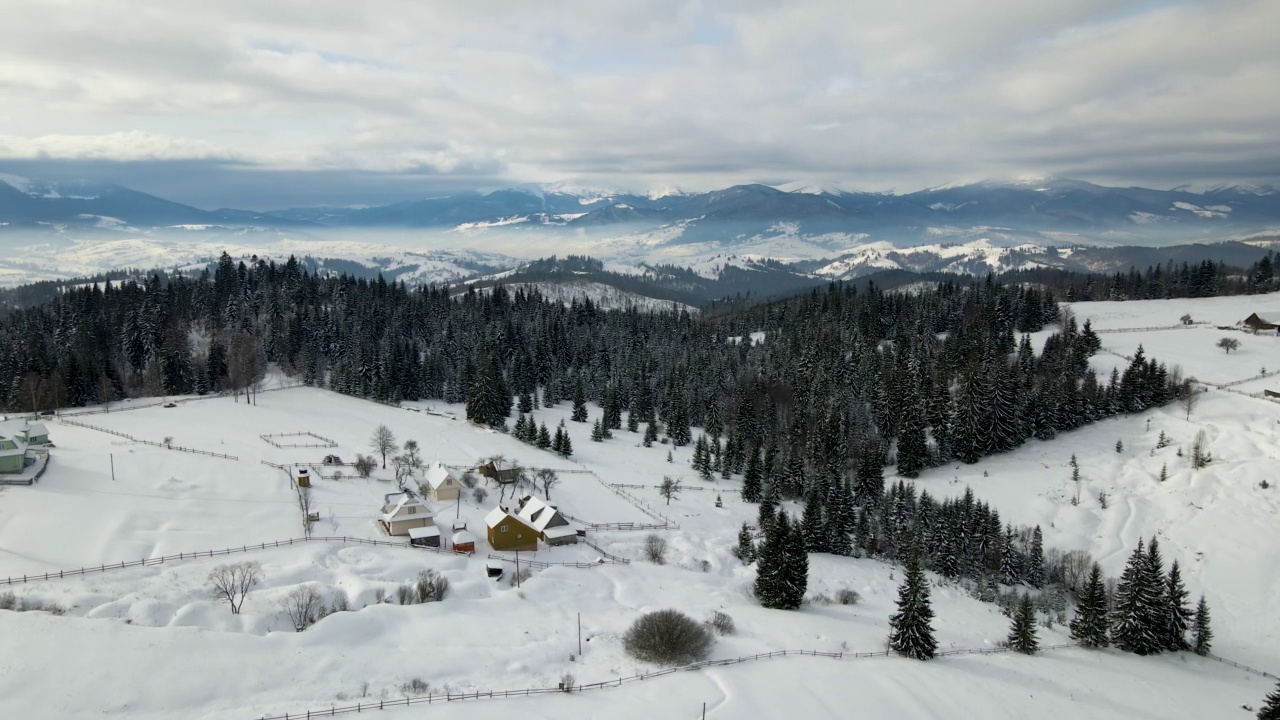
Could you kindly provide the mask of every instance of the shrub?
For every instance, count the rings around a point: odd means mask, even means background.
[[[477,483],[476,477],[473,471],[467,470],[462,474],[461,479],[463,485],[469,489],[475,487]]]
[[[412,603],[414,599],[414,590],[409,584],[402,584],[396,588],[396,597],[399,605],[407,605]]]
[[[401,693],[407,696],[419,696],[428,693],[430,684],[419,678],[415,678],[402,684],[400,688]]]
[[[649,561],[660,565],[665,564],[666,558],[667,543],[665,539],[655,534],[651,534],[646,537],[644,546],[645,556]]]
[[[478,505],[483,505],[487,497],[488,493],[486,489],[482,487],[475,487],[472,492],[473,501]]]
[[[508,581],[510,586],[514,587],[525,582],[531,578],[533,573],[531,568],[524,566],[517,572],[511,574]]]
[[[340,612],[346,612],[350,610],[349,600],[345,592],[339,590],[339,592],[334,599],[330,610],[330,614]]]
[[[832,604],[832,599],[824,593],[820,593],[808,599],[809,604],[828,606]]]
[[[673,608],[644,614],[635,621],[624,636],[624,646],[629,655],[639,660],[653,663],[685,665],[704,659],[709,653],[714,641],[713,633],[706,627]]]
[[[436,570],[428,569],[420,573],[415,584],[418,602],[423,603],[441,601],[447,596],[450,589],[450,582]]]
[[[860,596],[857,592],[850,589],[841,589],[836,592],[835,600],[839,605],[852,605],[857,604],[860,600]]]
[[[560,689],[565,692],[572,692],[576,685],[576,679],[572,674],[566,673],[560,679]]]
[[[380,587],[375,589],[375,603],[380,604],[386,601],[387,593],[385,588]]]
[[[13,592],[6,592],[1,594],[0,595],[0,610],[15,610],[17,603],[16,598]]]
[[[368,478],[372,472],[377,466],[376,460],[372,457],[361,454],[357,454],[354,467],[358,476],[362,478]]]
[[[707,623],[708,626],[719,635],[729,635],[734,634],[736,627],[732,618],[727,614],[720,611],[713,611]]]

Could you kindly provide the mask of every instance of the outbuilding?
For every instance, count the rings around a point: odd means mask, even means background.
[[[464,529],[454,533],[452,537],[452,549],[456,552],[474,553],[476,539],[470,532]]]
[[[440,528],[434,525],[415,527],[409,529],[407,534],[410,539],[410,544],[415,546],[440,548],[441,535]]]

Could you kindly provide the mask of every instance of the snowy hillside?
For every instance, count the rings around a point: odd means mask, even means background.
[[[711,657],[724,660],[784,649],[843,653],[882,652],[902,570],[876,560],[811,555],[807,604],[795,612],[762,609],[750,596],[755,573],[730,554],[742,523],[755,523],[756,507],[737,498],[738,480],[703,483],[689,467],[693,447],[641,446],[639,435],[622,430],[601,444],[590,441],[590,424],[570,422],[568,402],[532,415],[552,429],[564,420],[575,449],[569,460],[464,422],[462,407],[423,402],[396,408],[306,387],[262,393],[255,407],[223,397],[53,421],[51,467],[36,486],[0,487],[0,579],[182,554],[164,563],[3,586],[23,604],[61,607],[64,613],[0,611],[0,717],[248,718],[437,695],[554,687],[568,674],[586,684],[658,670],[625,655],[619,638],[639,613],[674,606],[701,620],[717,609],[735,618],[737,633],[719,638]],[[1139,538],[1160,537],[1167,559],[1181,561],[1193,596],[1204,592],[1215,611],[1216,653],[1274,673],[1280,664],[1280,585],[1273,570],[1280,557],[1280,489],[1275,489],[1280,404],[1227,389],[1208,389],[1188,419],[1177,405],[1110,420],[977,463],[925,470],[916,484],[941,497],[972,490],[1013,523],[1040,524],[1049,548],[1088,550],[1113,577]],[[685,672],[592,692],[460,702],[389,711],[397,716],[490,717],[697,717],[705,702],[708,717],[754,720],[798,713],[817,720],[848,717],[852,707],[888,717],[1129,718],[1230,717],[1259,702],[1275,682],[1192,654],[1138,656],[1073,648],[1049,650],[1035,657],[1004,654],[945,657],[926,664],[899,658],[778,658]],[[367,480],[317,464],[312,493],[313,536],[347,538],[250,549],[304,535],[298,498],[285,472],[268,464],[315,463],[326,453],[354,459],[378,423],[421,444],[423,460],[465,467],[493,454],[561,472],[549,497],[566,514],[586,523],[670,523],[666,564],[645,561],[643,532],[591,530],[585,543],[521,554],[521,561],[591,564],[540,568],[518,588],[487,578],[483,518],[498,499],[492,484],[487,500],[427,501],[443,527],[459,518],[482,539],[474,556],[358,544],[358,540],[392,541],[376,523],[385,494],[396,489],[388,469]],[[1130,355],[1141,342],[1196,376],[1219,384],[1252,377],[1263,363],[1280,368],[1280,340],[1197,326],[1191,329],[1102,332],[1103,350]],[[1102,331],[1171,326],[1184,311],[1203,323],[1231,325],[1251,312],[1280,312],[1280,295],[1186,301],[1077,304],[1073,310]],[[1008,632],[1008,619],[955,584],[932,578],[939,649],[994,649]],[[206,576],[217,565],[244,560],[260,562],[264,576],[238,616],[211,599]],[[296,633],[279,603],[304,584],[351,607]],[[401,606],[395,590],[425,569],[439,570],[454,587],[444,602]],[[259,436],[305,432],[336,442],[333,448],[279,448]],[[1207,432],[1214,461],[1200,471],[1188,467],[1184,453],[1198,430]],[[233,456],[230,460],[140,444],[106,431]],[[687,488],[667,505],[654,488],[665,476],[682,477]],[[1068,460],[1074,452],[1082,465],[1081,503],[1073,506]],[[1226,333],[1241,340],[1241,350],[1226,356],[1212,343]],[[1039,631],[1044,645],[1068,641],[1060,626]],[[250,547],[247,552],[192,559],[188,552]],[[854,605],[826,604],[842,589],[861,596]],[[1092,362],[1102,371],[1123,360],[1104,351]],[[599,563],[603,551],[630,564]],[[510,578],[515,557],[500,561]],[[1172,444],[1155,448],[1162,430]]]

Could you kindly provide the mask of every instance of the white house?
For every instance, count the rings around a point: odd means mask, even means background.
[[[461,485],[461,478],[456,472],[436,462],[426,472],[421,486],[425,497],[436,502],[451,501],[456,501],[459,497]]]
[[[536,531],[541,539],[549,545],[571,544],[577,542],[577,532],[556,508],[535,497],[530,496],[525,499],[516,516]]]
[[[410,529],[434,525],[434,518],[429,508],[415,497],[406,492],[388,494],[384,498],[385,503],[381,517],[381,522],[388,535],[399,536],[408,535]]]

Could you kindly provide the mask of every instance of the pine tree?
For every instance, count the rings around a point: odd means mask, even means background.
[[[1119,649],[1141,655],[1157,653],[1162,646],[1160,628],[1152,624],[1152,619],[1157,616],[1160,605],[1156,591],[1149,585],[1148,570],[1148,558],[1141,541],[1130,558],[1116,588],[1111,620],[1111,642]]]
[[[746,502],[760,502],[762,498],[762,471],[760,454],[758,446],[753,446],[749,452],[746,467],[744,473],[741,493],[742,499]]]
[[[1194,630],[1194,640],[1192,648],[1197,655],[1206,656],[1211,652],[1213,634],[1210,625],[1210,614],[1206,599],[1202,594],[1199,600],[1195,613],[1193,626]]]
[[[565,436],[565,432],[563,426],[558,426],[552,439],[551,450],[557,454],[564,455],[563,450],[563,445]]]
[[[1076,609],[1075,615],[1070,624],[1070,636],[1084,647],[1106,647],[1109,643],[1108,637],[1109,625],[1108,621],[1106,588],[1103,580],[1100,566],[1096,562],[1091,567],[1090,575],[1083,588]]]
[[[903,656],[920,660],[929,660],[935,655],[937,645],[932,628],[933,613],[930,601],[929,585],[922,568],[919,549],[915,548],[909,554],[897,603],[897,611],[890,619],[891,630],[889,643],[892,650]]]
[[[1029,593],[1024,593],[1017,608],[1014,612],[1008,643],[1011,649],[1029,655],[1035,654],[1039,650],[1034,612]]]
[[[1171,563],[1163,599],[1165,603],[1166,629],[1164,648],[1171,651],[1182,651],[1190,649],[1185,635],[1194,612],[1187,605],[1188,594],[1181,579],[1179,563],[1175,560]]]
[[[1030,551],[1027,559],[1026,578],[1028,583],[1037,588],[1043,587],[1045,582],[1044,571],[1044,562],[1043,539],[1041,528],[1037,525],[1034,529]]]
[[[520,395],[518,403],[518,410],[522,413],[531,413],[533,410],[533,399],[531,393],[527,392]]]
[[[1257,715],[1257,720],[1280,720],[1280,685],[1267,696],[1264,705],[1260,709]]]
[[[602,424],[599,418],[594,423],[591,435],[591,440],[595,442],[602,442],[605,436],[604,435]]]
[[[1168,480],[1168,475],[1167,464],[1162,464],[1159,476],[1159,481],[1163,483]]]
[[[655,422],[651,421],[646,424],[642,443],[644,447],[652,447],[653,443],[657,441],[657,432]]]
[[[808,552],[827,552],[827,547],[823,524],[823,505],[818,483],[811,483],[810,490],[806,495],[804,509],[801,522],[801,528],[805,547]]]
[[[784,609],[798,610],[803,603],[808,581],[808,554],[804,535],[800,525],[789,519],[784,522],[788,528],[785,550],[786,562],[783,573],[783,587],[786,604]]]
[[[550,449],[552,442],[551,437],[547,427],[544,422],[539,427],[536,432],[536,436],[535,443],[538,448],[543,449]]]
[[[564,433],[563,443],[560,453],[567,458],[572,456],[573,452],[572,442],[567,429]],[[561,420],[563,426],[563,419],[562,421]]]
[[[588,412],[586,406],[585,393],[581,379],[575,385],[573,394],[571,420],[577,422],[585,422],[588,417]]]
[[[765,530],[765,538],[757,554],[757,577],[754,587],[755,596],[763,607],[775,609],[795,609],[791,605],[793,592],[792,583],[793,577],[787,566],[794,560],[791,553],[793,542],[791,524],[787,513],[781,511]]]
[[[755,560],[756,552],[755,544],[752,534],[748,525],[744,522],[738,534],[738,543],[734,554],[745,564],[749,564]]]
[[[758,512],[758,526],[763,531],[772,525],[776,517],[777,502],[771,496],[769,492],[766,492],[761,499],[760,506]]]

